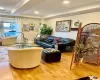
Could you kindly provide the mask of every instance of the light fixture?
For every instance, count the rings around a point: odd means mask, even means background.
[[[39,11],[34,11],[35,14],[39,14]]]
[[[0,7],[1,10],[4,10],[4,7]]]
[[[65,0],[63,0],[63,4],[69,4],[70,2],[71,1]]]

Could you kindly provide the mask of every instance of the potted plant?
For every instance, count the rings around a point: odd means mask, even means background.
[[[82,44],[84,43],[80,41],[76,48],[76,52],[77,50],[76,55],[75,62],[78,63],[82,62],[83,59],[86,55],[87,57],[87,53],[88,51],[91,52],[91,53],[88,53],[90,55],[91,55],[94,50],[95,47],[93,46],[91,38],[90,40],[89,38],[86,42],[86,44]]]
[[[40,33],[42,37],[46,37],[52,34],[53,30],[51,27],[49,27],[45,24],[44,23],[42,28],[40,28]]]

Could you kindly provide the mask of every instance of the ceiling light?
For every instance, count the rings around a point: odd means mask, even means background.
[[[36,11],[33,13],[38,14],[39,14],[39,11]]]
[[[2,7],[0,7],[1,10],[4,10],[4,8]]]
[[[69,4],[71,2],[67,0],[64,0],[63,3],[64,4]]]

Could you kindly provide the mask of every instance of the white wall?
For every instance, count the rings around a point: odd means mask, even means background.
[[[84,25],[90,23],[100,23],[100,12],[92,12],[94,13],[89,13],[77,15],[64,17],[56,18],[46,20],[46,24],[47,24],[52,27],[53,27],[54,31],[53,34],[55,36],[69,38],[76,39],[77,32],[76,31],[66,32],[56,32],[55,29],[56,25],[56,21],[67,20],[72,20],[72,24],[71,27],[74,28],[75,26],[74,27],[74,22],[78,21],[78,20],[83,23],[81,24]]]
[[[37,19],[29,18],[22,18],[21,23],[21,30],[23,28],[23,24],[29,24],[34,23],[35,25],[35,31],[23,32],[26,38],[28,38],[28,40],[33,40],[33,37],[34,39],[36,35],[37,35],[39,27],[39,23],[41,23],[41,19]]]

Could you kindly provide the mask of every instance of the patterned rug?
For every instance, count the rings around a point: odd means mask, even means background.
[[[79,79],[75,79],[78,80],[100,80],[100,78],[92,76],[88,76],[86,77],[81,78]]]
[[[0,62],[8,62],[9,61],[8,56],[8,51],[7,47],[4,47],[0,46]]]

